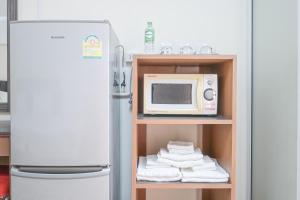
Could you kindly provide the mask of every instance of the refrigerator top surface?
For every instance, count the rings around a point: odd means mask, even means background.
[[[111,25],[111,23],[107,20],[20,20],[16,21],[11,21],[10,24],[27,23],[102,23]]]

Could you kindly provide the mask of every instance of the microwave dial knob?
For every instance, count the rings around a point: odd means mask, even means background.
[[[213,81],[211,80],[207,80],[207,83],[210,87],[213,83]]]
[[[213,89],[209,88],[205,90],[204,93],[204,98],[208,101],[212,101],[214,96],[214,94]]]

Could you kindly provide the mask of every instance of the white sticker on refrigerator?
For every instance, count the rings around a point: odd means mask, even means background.
[[[83,58],[102,58],[103,54],[102,47],[102,43],[97,36],[94,35],[90,35],[84,39],[82,45],[82,53]]]

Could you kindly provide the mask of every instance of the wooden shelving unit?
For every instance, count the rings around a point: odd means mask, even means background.
[[[176,182],[164,183],[160,183],[152,182],[154,183],[148,182],[137,182],[136,187],[142,189],[229,189],[232,187],[230,183],[184,183]]]
[[[172,124],[195,124],[193,125],[202,124],[232,124],[232,119],[219,116],[215,117],[180,117],[176,116],[172,117],[164,117],[160,116],[160,117],[147,116],[139,115],[135,123],[138,124],[159,124],[163,125]]]
[[[188,56],[178,55],[135,55],[133,63],[133,103],[132,105],[133,115],[132,126],[133,124],[132,137],[132,200],[147,200],[147,190],[170,189],[184,189],[197,190],[197,200],[235,200],[236,186],[236,99],[236,57],[229,55]],[[169,128],[181,126],[187,127],[195,130],[196,140],[195,144],[202,149],[203,153],[215,158],[230,173],[230,181],[227,183],[191,183],[171,182],[167,183],[147,182],[136,181],[136,176],[138,157],[153,153],[158,151],[159,147],[157,143],[161,140],[166,140],[167,134],[156,134],[157,138],[148,140],[153,132],[149,131],[160,126],[165,130]],[[176,73],[197,74],[214,73],[218,74],[219,88],[218,115],[214,117],[191,116],[148,116],[143,115],[143,76],[148,73],[155,74],[172,74]]]

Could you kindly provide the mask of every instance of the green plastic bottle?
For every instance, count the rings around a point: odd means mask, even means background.
[[[155,37],[155,32],[153,27],[152,22],[147,22],[147,26],[145,30],[144,41],[144,49],[145,53],[149,54],[154,53],[155,49],[154,45]]]

